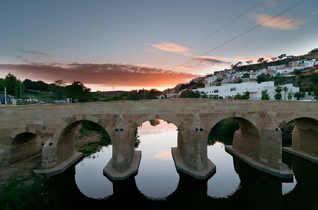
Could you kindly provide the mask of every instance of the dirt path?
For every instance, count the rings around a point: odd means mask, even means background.
[[[36,168],[40,167],[41,161],[41,156],[37,156],[19,162],[6,167],[2,167],[0,170],[0,194],[2,190],[2,189],[10,183],[10,182],[18,180],[22,178],[23,177],[28,177],[32,178],[36,176],[33,172],[33,169]]]

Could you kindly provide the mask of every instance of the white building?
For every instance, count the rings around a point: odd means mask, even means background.
[[[218,79],[217,76],[213,75],[213,76],[206,78],[205,77],[205,82],[208,83],[212,83]]]
[[[224,98],[230,97],[234,97],[239,94],[243,95],[244,94],[248,91],[249,91],[251,100],[261,100],[261,91],[262,91],[266,89],[270,97],[270,100],[275,100],[274,96],[276,93],[274,83],[273,81],[267,81],[269,82],[255,83],[239,83],[223,84],[220,86],[210,86],[206,88],[198,88],[198,90],[201,94],[205,93],[208,97],[212,98],[216,96]],[[298,92],[299,92],[299,88],[295,86],[294,88],[292,84],[287,84],[280,87],[286,87],[288,88],[288,92],[292,91],[293,93]],[[284,99],[284,91],[281,92],[282,96],[282,99]],[[294,100],[294,96],[293,99],[291,100]]]

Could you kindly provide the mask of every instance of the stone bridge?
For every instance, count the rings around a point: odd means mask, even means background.
[[[318,104],[314,102],[282,101],[221,100],[199,99],[164,99],[162,100],[153,100],[131,101],[84,103],[56,105],[37,105],[0,107],[0,166],[6,166],[38,154],[42,153],[42,167],[34,172],[52,175],[63,172],[68,166],[78,160],[82,156],[74,149],[74,134],[77,127],[83,120],[89,120],[99,124],[109,133],[112,143],[112,160],[105,160],[104,174],[113,179],[124,179],[138,171],[141,152],[134,149],[135,130],[146,121],[154,119],[162,119],[174,124],[178,129],[178,139],[177,147],[172,149],[172,153],[177,169],[199,179],[205,179],[215,171],[215,166],[207,157],[208,136],[212,128],[223,119],[234,118],[239,123],[240,129],[235,132],[232,146],[227,146],[226,150],[230,153],[237,156],[255,168],[283,179],[288,179],[294,177],[282,160],[282,135],[281,128],[293,119],[296,125],[292,134],[292,147],[287,150],[312,160],[317,160],[318,154]]]

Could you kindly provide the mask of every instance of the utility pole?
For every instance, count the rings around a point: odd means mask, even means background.
[[[4,87],[5,99],[5,103],[3,104],[7,105],[6,102],[7,104],[6,95],[6,87]]]

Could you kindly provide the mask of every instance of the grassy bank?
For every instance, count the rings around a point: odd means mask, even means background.
[[[41,183],[39,179],[39,178],[34,177],[30,177],[24,176],[26,177],[21,177],[12,181],[0,191],[0,209],[3,210],[17,210],[32,209],[31,206],[35,203],[37,199],[40,195],[40,189]]]
[[[89,142],[79,147],[79,152],[81,152],[85,155],[93,154],[93,153],[97,152],[100,147],[105,146],[111,145],[111,140],[109,135],[106,130],[99,125],[93,122],[84,120],[82,123],[82,126],[80,130],[80,135],[78,138],[78,139],[82,139],[86,137],[98,134],[99,140],[95,141]]]

